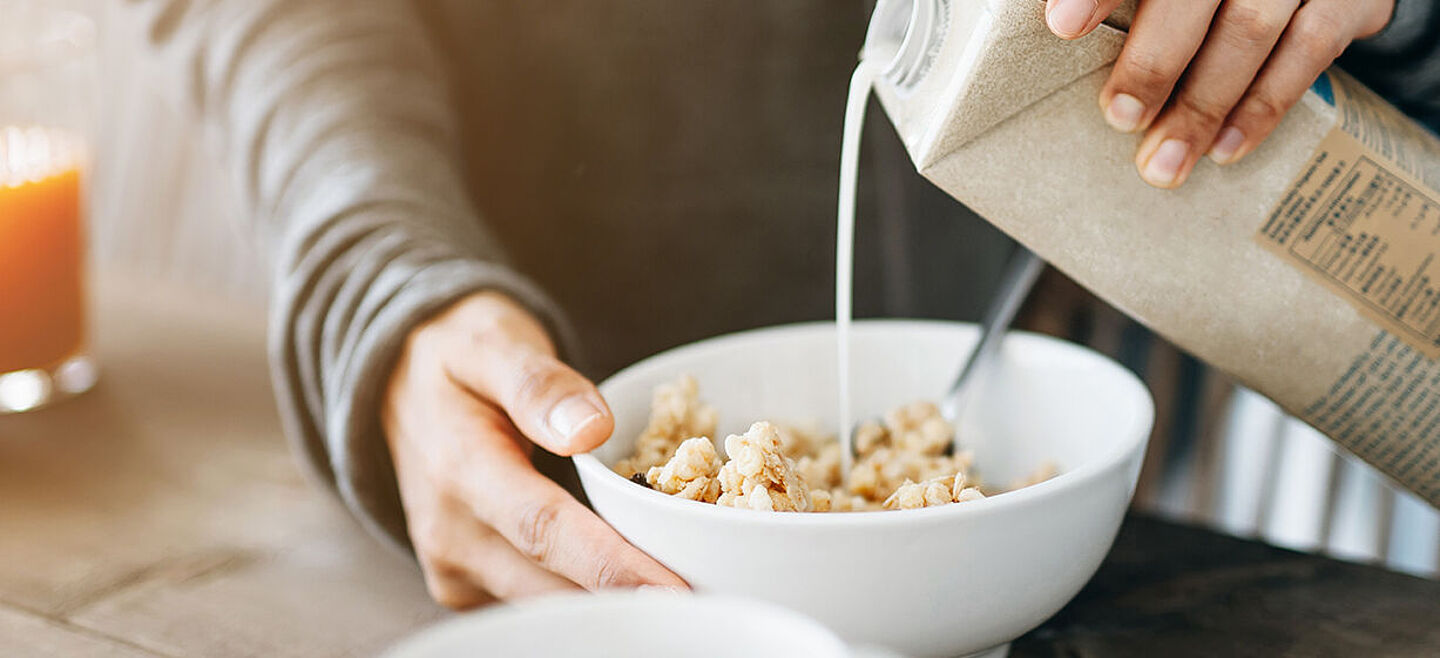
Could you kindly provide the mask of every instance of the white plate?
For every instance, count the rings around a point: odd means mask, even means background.
[[[636,658],[792,658],[796,657],[847,658],[851,655],[839,639],[816,622],[773,604],[728,597],[708,597],[654,592],[556,595],[517,605],[496,607],[442,622],[402,642],[385,654],[385,658],[469,658],[480,656],[515,658],[593,657]]]

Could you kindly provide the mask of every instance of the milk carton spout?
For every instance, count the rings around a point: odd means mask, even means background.
[[[1106,24],[1086,38],[1068,42],[1052,35],[1045,24],[1043,0],[879,0],[861,57],[878,75],[876,92],[919,169],[923,172],[957,148],[1079,78],[1114,61],[1124,41],[1124,32]]]
[[[910,88],[926,75],[945,35],[945,25],[949,18],[950,0],[880,0],[877,4],[867,36],[862,58],[876,67],[879,75],[898,88]]]

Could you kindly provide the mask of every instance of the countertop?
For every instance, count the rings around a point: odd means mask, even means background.
[[[264,310],[209,298],[196,291],[139,277],[104,276],[96,291],[94,349],[103,370],[99,386],[81,397],[32,414],[0,418],[0,656],[126,657],[365,656],[448,614],[428,600],[415,565],[365,535],[332,497],[304,476],[281,436],[264,361]],[[1062,613],[1014,644],[1013,656],[1440,656],[1440,583],[1280,549],[1144,517],[1131,517],[1099,574]]]
[[[1095,577],[1064,610],[1012,646],[1012,658],[1165,657],[1315,656],[1380,657],[1440,656],[1440,582],[1280,548],[1133,514],[1123,526],[1111,552]]]
[[[106,275],[96,289],[93,345],[103,373],[96,388],[83,396],[31,414],[0,418],[0,656],[129,657],[231,656],[304,657],[368,655],[446,614],[429,600],[415,565],[367,536],[335,500],[303,474],[284,441],[270,389],[264,352],[265,310],[208,298],[205,294],[136,277]]]

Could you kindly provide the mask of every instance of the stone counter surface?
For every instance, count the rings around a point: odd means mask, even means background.
[[[1283,549],[1132,514],[1123,527],[1103,567],[1075,600],[1048,622],[1013,645],[1012,658],[1241,657],[1245,656],[1362,657],[1370,658],[1440,656],[1440,582]]]

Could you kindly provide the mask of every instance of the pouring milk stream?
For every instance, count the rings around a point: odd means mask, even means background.
[[[872,87],[922,175],[1093,292],[1164,337],[1278,403],[1423,498],[1440,507],[1440,264],[1440,140],[1338,69],[1324,73],[1264,145],[1242,162],[1222,168],[1204,160],[1182,190],[1166,191],[1144,185],[1131,164],[1136,138],[1109,130],[1094,103],[1121,48],[1134,0],[1093,33],[1070,43],[1048,32],[1040,0],[879,0],[847,103],[838,222],[836,310],[840,383],[840,436],[849,441],[849,333],[855,180],[864,107]]]
[[[853,317],[853,263],[855,216],[860,148],[866,110],[873,84],[874,74],[869,65],[863,61],[852,76],[845,113],[839,185],[836,262],[836,316],[838,403],[838,431],[841,443],[842,475],[847,478],[852,470],[854,453],[850,397],[850,330]]]

